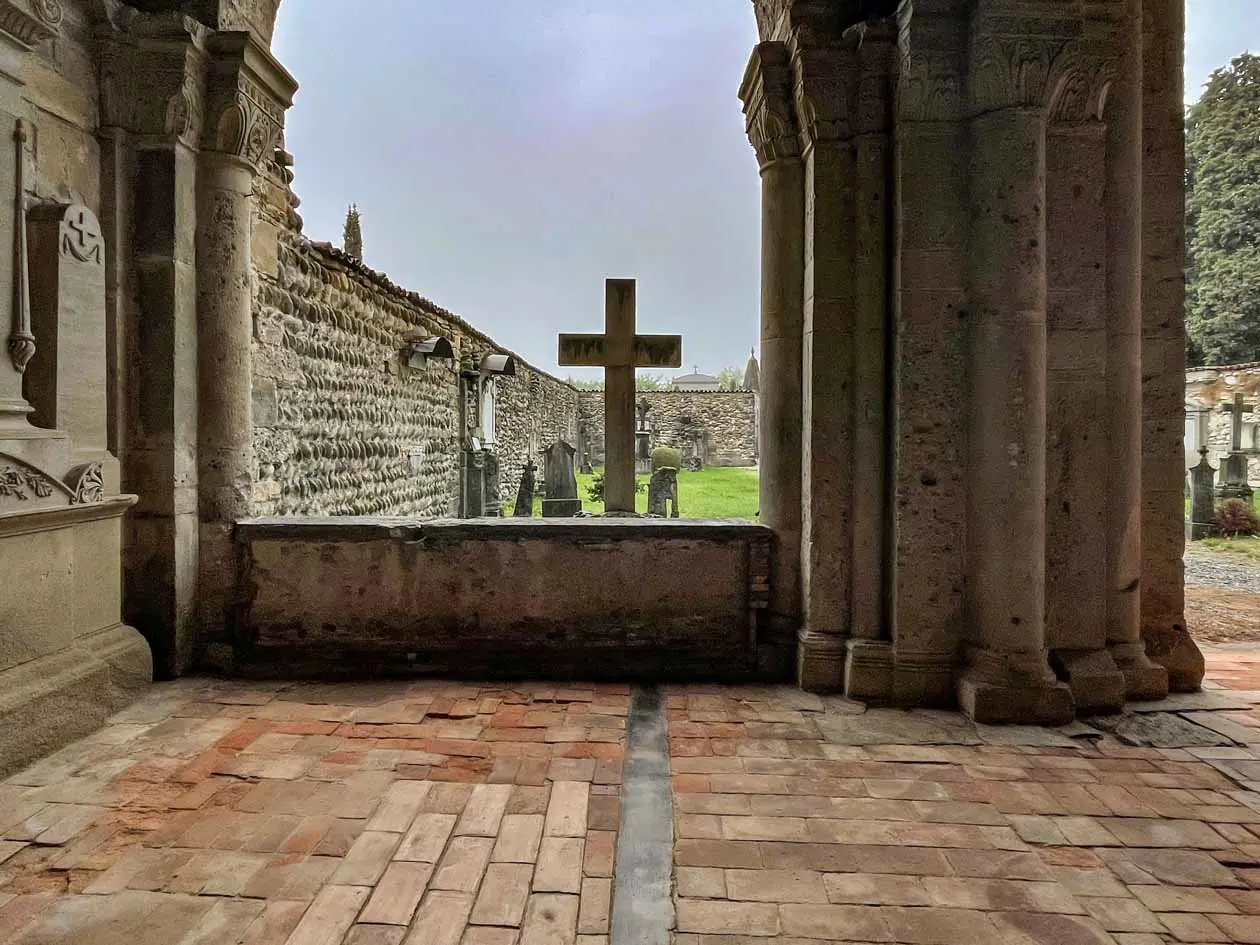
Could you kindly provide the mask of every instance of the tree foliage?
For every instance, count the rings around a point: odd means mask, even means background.
[[[733,391],[741,389],[743,385],[744,375],[744,371],[734,367],[727,367],[720,370],[718,374],[720,389],[726,391]]]
[[[1191,364],[1226,364],[1260,360],[1260,58],[1246,53],[1212,74],[1201,100],[1190,108],[1187,118],[1187,216],[1188,238],[1187,357]]]

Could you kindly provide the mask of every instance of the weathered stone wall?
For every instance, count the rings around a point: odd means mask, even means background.
[[[636,404],[646,398],[650,406],[648,415],[653,431],[651,445],[684,448],[691,430],[699,430],[705,439],[705,464],[719,466],[753,466],[757,463],[756,424],[756,395],[750,391],[653,391],[636,393]],[[580,395],[583,436],[588,444],[590,461],[595,465],[602,464],[604,456],[604,395],[602,391],[582,391]]]
[[[329,245],[313,243],[277,221],[284,197],[273,178],[258,207],[255,256],[260,276],[255,308],[254,373],[255,512],[270,515],[398,515],[433,517],[458,514],[461,439],[460,368],[490,353],[512,354],[463,321],[416,294],[404,290]],[[574,388],[516,358],[518,374],[495,379],[495,423],[503,499],[514,497],[526,459],[557,439],[577,440],[578,397]],[[407,335],[416,331],[449,338],[455,350],[455,361],[433,360],[420,369],[404,366],[401,353]]]

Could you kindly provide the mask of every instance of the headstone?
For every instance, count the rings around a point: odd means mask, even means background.
[[[1217,493],[1220,499],[1241,498],[1250,501],[1253,491],[1249,484],[1249,456],[1242,449],[1243,415],[1252,409],[1252,405],[1246,404],[1242,392],[1237,392],[1232,403],[1224,408],[1232,414],[1231,452],[1223,461],[1221,472],[1221,483]]]
[[[648,417],[651,405],[644,397],[637,406],[636,431],[636,452],[635,463],[636,473],[648,473],[652,472],[651,463],[651,439],[652,431],[651,422]]]
[[[542,512],[544,517],[572,517],[581,511],[581,502],[578,496],[575,468],[575,449],[564,441],[558,441],[544,451],[544,471],[545,493]]]
[[[1191,540],[1199,540],[1213,536],[1215,529],[1215,470],[1208,460],[1208,449],[1204,447],[1199,449],[1200,463],[1190,470],[1191,484],[1191,520],[1189,524],[1189,536]]]
[[[484,451],[484,484],[483,517],[502,517],[502,511],[500,493],[500,464],[497,456],[493,451],[488,450]]]
[[[652,474],[649,484],[648,505],[648,515],[676,518],[680,517],[678,497],[678,469],[663,467]]]
[[[478,448],[471,450],[464,450],[461,454],[462,497],[461,514],[463,518],[476,518],[484,516],[486,490],[485,489],[485,453]]]
[[[29,261],[32,328],[39,344],[38,356],[29,365],[25,378],[25,392],[35,411],[33,421],[39,426],[59,429],[71,434],[77,458],[98,460],[108,448],[107,419],[108,390],[106,357],[105,243],[99,222],[87,206],[75,204],[42,206],[32,210],[29,217]]]
[[[635,475],[635,418],[634,413],[635,371],[637,367],[680,367],[682,358],[681,337],[674,335],[639,335],[635,333],[636,309],[636,282],[632,279],[608,279],[606,283],[605,334],[560,334],[558,363],[562,366],[601,366],[605,368],[605,513],[634,515],[636,486]]]
[[[533,517],[533,504],[535,493],[535,475],[538,467],[531,461],[526,462],[524,466],[521,480],[519,486],[513,516],[518,517]]]

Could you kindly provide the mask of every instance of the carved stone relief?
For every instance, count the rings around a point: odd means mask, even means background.
[[[800,156],[800,144],[795,120],[792,111],[792,73],[787,47],[784,43],[768,42],[758,46],[749,64],[740,93],[746,118],[746,131],[762,168],[780,158]]]
[[[98,504],[106,500],[102,464],[90,463],[73,469],[64,481],[41,469],[12,455],[0,452],[0,513],[33,511],[51,508]]]
[[[18,44],[29,49],[56,35],[63,18],[63,11],[60,3],[55,0],[0,0],[0,31]]]

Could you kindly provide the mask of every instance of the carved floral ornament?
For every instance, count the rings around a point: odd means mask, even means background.
[[[29,463],[8,454],[0,453],[0,509],[22,511],[58,507],[99,504],[106,499],[102,465],[98,463],[90,463],[75,468],[63,481]]]
[[[211,38],[210,50],[218,55],[211,67],[207,112],[210,118],[204,133],[203,146],[215,151],[240,158],[257,168],[271,155],[282,134],[285,110],[291,105],[298,84],[249,33],[223,33]]]

